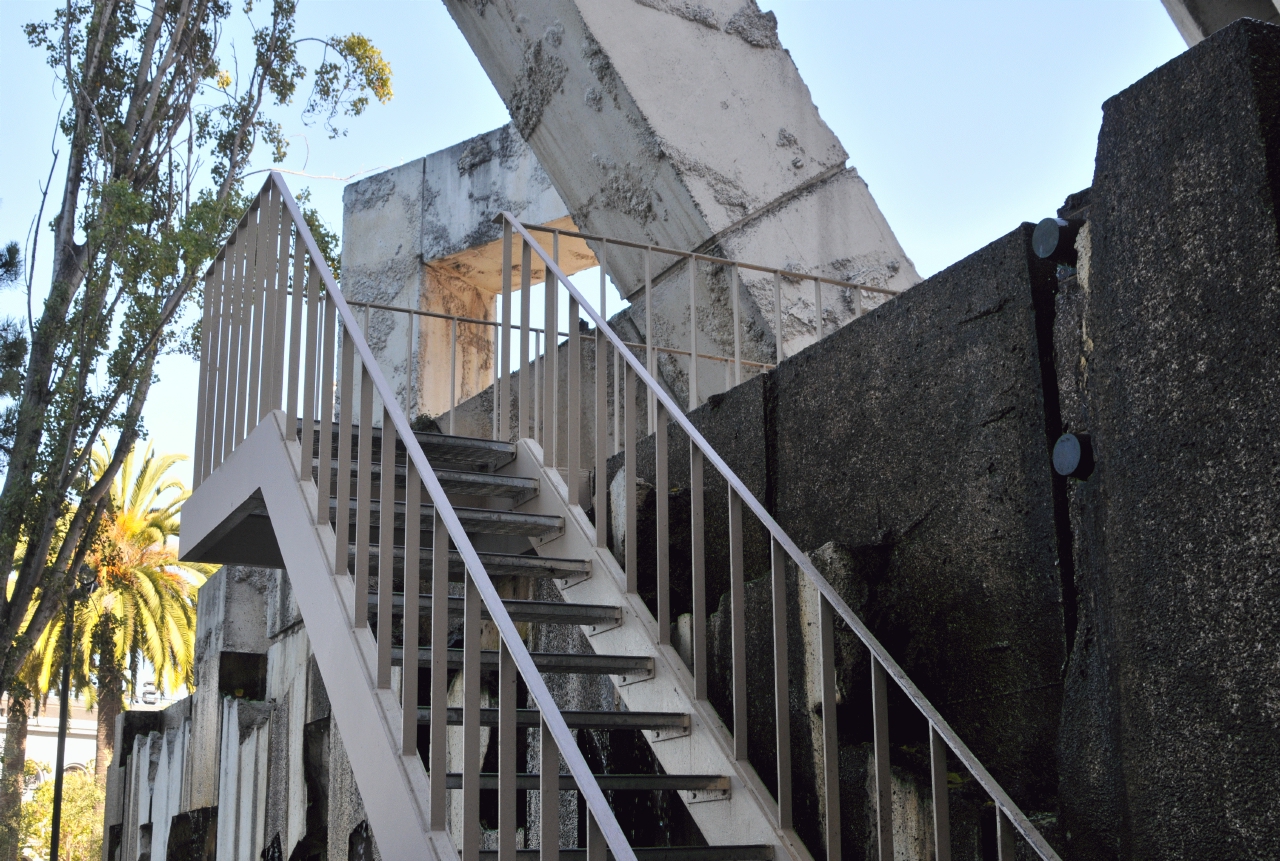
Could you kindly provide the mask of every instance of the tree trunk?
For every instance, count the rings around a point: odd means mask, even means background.
[[[117,717],[123,711],[123,677],[116,658],[114,638],[115,628],[114,617],[104,613],[95,633],[95,649],[98,655],[97,692],[97,735],[95,761],[95,774],[100,782],[105,780],[106,770],[113,756],[115,726]]]
[[[27,722],[31,704],[30,695],[22,683],[15,683],[10,694],[3,754],[3,768],[0,774],[0,861],[18,861],[20,854],[21,803],[25,782],[24,778],[26,754]]]

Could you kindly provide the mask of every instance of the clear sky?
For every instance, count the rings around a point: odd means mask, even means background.
[[[760,5],[777,13],[781,40],[797,64],[825,121],[835,130],[922,277],[933,274],[1019,225],[1051,215],[1066,195],[1090,185],[1102,102],[1185,49],[1159,0],[761,0]],[[320,129],[303,127],[297,109],[278,114],[293,142],[286,168],[318,176],[348,177],[416,158],[508,122],[507,111],[439,0],[301,0],[299,34],[365,33],[381,48],[394,70],[395,99],[350,123],[347,137],[329,141]],[[27,46],[20,25],[49,17],[59,4],[32,0],[0,0],[0,74],[6,101],[0,140],[0,242],[25,239],[39,203],[39,185],[49,172],[51,148],[66,148],[53,134],[62,96],[43,58]],[[195,369],[189,358],[165,357],[146,411],[147,428],[160,451],[190,452],[193,437]],[[290,178],[294,192],[306,187],[331,226],[340,229],[343,180]],[[25,295],[13,290],[0,296],[0,315],[26,317]],[[47,235],[37,262],[37,287],[48,284]],[[245,30],[233,25],[226,36],[245,52]],[[58,197],[62,176],[55,172],[52,199]]]

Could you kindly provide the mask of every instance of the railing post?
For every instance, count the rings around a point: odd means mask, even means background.
[[[218,313],[215,307],[220,301],[218,288],[221,266],[216,259],[204,281],[203,290],[203,310],[201,326],[201,358],[199,372],[199,386],[197,404],[196,437],[193,455],[193,470],[192,489],[198,488],[201,481],[209,473],[206,462],[210,448],[211,436],[207,427],[212,405],[212,380],[215,374],[213,337],[212,330]]]
[[[432,829],[443,830],[446,824],[447,784],[448,643],[449,635],[448,604],[449,600],[449,550],[450,538],[444,521],[438,508],[433,508],[432,552],[431,625],[430,645],[431,665],[429,705],[431,718],[429,729],[430,737],[430,815]]]
[[[336,325],[337,309],[332,299],[325,299],[323,313],[322,362],[320,392],[320,405],[318,419],[317,468],[317,499],[316,518],[318,523],[328,523],[333,442],[333,379],[336,362]]]
[[[698,360],[697,339],[696,282],[696,257],[691,254],[688,259],[689,271],[690,319],[690,355],[689,378],[689,394],[688,411],[692,411],[699,405],[697,364]]]
[[[360,400],[356,511],[355,560],[355,586],[354,627],[362,628],[367,626],[371,498],[373,386],[366,367],[361,363]],[[338,513],[339,517],[350,518],[350,509]]]
[[[706,700],[708,695],[708,657],[706,639],[707,613],[706,596],[704,482],[704,455],[691,439],[690,450],[691,530],[692,621],[695,697],[700,700]]]
[[[479,815],[480,791],[480,767],[482,756],[480,745],[481,671],[480,665],[481,611],[482,599],[470,571],[464,574],[466,585],[464,605],[463,646],[463,734],[462,785],[464,818],[461,861],[479,861],[480,825]],[[437,604],[447,604],[447,597],[433,594],[433,611]],[[433,653],[445,644],[433,642]]]
[[[740,303],[740,280],[739,269],[736,265],[731,267],[731,282],[730,286],[732,299],[733,325],[734,377],[734,386],[742,383]]]
[[[784,548],[776,539],[771,538],[773,642],[773,652],[775,676],[775,722],[776,728],[778,827],[785,830],[792,828],[792,789],[788,649],[786,564],[787,558]]]
[[[287,369],[285,352],[288,332],[288,297],[290,233],[290,224],[283,198],[284,190],[276,189],[280,205],[279,211],[273,218],[273,224],[277,225],[276,283],[275,294],[276,298],[275,317],[273,328],[276,340],[272,355],[273,383],[270,404],[270,409],[282,409],[284,401]]]
[[[544,298],[544,322],[546,349],[543,366],[544,379],[543,386],[543,431],[542,438],[544,467],[553,468],[557,467],[557,425],[558,421],[557,398],[558,319],[557,314],[558,282],[550,267],[545,267]]]
[[[597,328],[595,334],[595,354],[594,369],[595,391],[594,458],[595,468],[594,497],[594,507],[596,531],[596,547],[607,548],[608,523],[607,448],[608,404],[609,343],[602,328]],[[600,284],[602,301],[605,296],[605,280],[606,246],[602,245],[600,252]],[[616,394],[621,382],[615,378],[614,385]]]
[[[253,233],[254,255],[249,268],[252,277],[249,292],[252,321],[250,331],[248,360],[247,399],[245,405],[245,437],[257,425],[261,417],[260,387],[265,382],[263,374],[266,369],[264,357],[264,309],[270,304],[264,285],[269,276],[266,250],[272,246],[270,236],[264,235],[268,229],[271,187],[267,186],[255,201],[257,218]]]
[[[656,355],[652,315],[653,309],[653,287],[651,273],[652,248],[647,246],[644,261],[645,283],[645,317],[646,369],[652,379],[657,380]],[[647,393],[647,407],[648,432],[656,432],[658,399],[653,388],[649,387]]]
[[[394,588],[395,460],[396,437],[389,412],[384,404],[382,423],[379,475],[379,512],[378,525],[379,535],[377,591],[377,643],[378,665],[377,684],[379,688],[390,688],[391,682],[392,603]],[[357,593],[357,602],[368,604],[368,592]],[[411,520],[411,516],[406,508],[405,519],[406,531]],[[410,624],[406,616],[405,625]]]
[[[871,672],[874,748],[878,851],[879,861],[893,861],[892,795],[890,769],[890,758],[888,726],[887,681],[884,669],[875,655],[871,654]]]
[[[581,470],[580,438],[581,434],[581,336],[579,328],[579,304],[576,298],[570,293],[568,321],[569,341],[567,380],[567,482],[568,502],[570,506],[579,504],[579,481]]]
[[[733,741],[735,759],[743,763],[748,760],[747,687],[744,560],[743,555],[743,532],[741,498],[730,485],[728,522],[729,534],[730,580],[732,634]]]
[[[530,391],[533,373],[529,365],[532,250],[527,242],[522,242],[521,277],[520,339],[519,367],[519,427],[517,437],[533,437],[534,411]],[[510,233],[510,226],[507,222],[506,231]]]
[[[289,375],[286,404],[286,410],[292,426],[300,418],[299,409],[299,395],[301,383],[300,363],[302,358],[301,349],[304,338],[303,331],[303,320],[305,284],[305,251],[302,236],[305,225],[293,225],[296,234],[293,249],[292,294],[290,313],[289,362]]]
[[[540,848],[540,861],[559,861],[560,820],[559,813],[559,780],[560,760],[558,746],[544,719],[541,719],[539,744],[540,828],[539,834]]]
[[[825,336],[825,322],[823,314],[822,299],[821,280],[815,276],[814,281],[815,297],[816,319],[816,329],[819,341]]]
[[[837,694],[835,680],[834,611],[827,599],[819,594],[819,623],[821,691],[823,754],[823,804],[825,815],[825,836],[827,861],[841,861],[841,836],[839,750],[837,714]]]
[[[451,318],[450,339],[450,404],[448,430],[449,435],[455,434],[456,417],[455,412],[457,405],[456,387],[457,379],[457,316]],[[495,401],[496,399],[497,391],[495,387]],[[497,358],[495,353],[495,364]]]
[[[929,728],[930,740],[930,757],[936,855],[936,861],[951,861],[951,855],[946,747],[943,738],[931,724]]]
[[[628,593],[635,594],[638,590],[638,555],[637,478],[636,427],[634,409],[626,409],[624,422],[625,448],[624,460],[625,478],[625,567]],[[635,402],[636,374],[630,363],[625,363],[624,380],[618,381],[615,377],[615,391],[619,388],[617,382],[622,382],[622,397],[614,399],[618,402],[615,408],[619,413]]]
[[[309,457],[312,451],[316,414],[317,374],[319,362],[319,327],[318,323],[320,278],[317,261],[311,260],[308,267],[307,281],[306,336],[305,348],[302,429],[302,445],[304,454]]]
[[[773,282],[774,288],[774,319],[775,331],[776,363],[780,364],[783,360],[783,338],[781,296],[781,272],[775,269]]]
[[[252,322],[254,253],[256,248],[256,235],[255,224],[256,208],[252,208],[246,218],[246,225],[242,244],[236,326],[238,343],[237,378],[234,384],[235,395],[233,429],[229,450],[234,450],[245,437],[246,408],[249,370],[250,337]]]
[[[499,363],[499,389],[495,389],[495,394],[499,396],[498,419],[498,439],[505,441],[510,440],[511,378],[511,321],[512,307],[511,284],[512,250],[511,245],[512,237],[511,224],[504,219],[503,236],[502,311],[502,322],[500,330],[500,354],[495,358]]]
[[[1015,839],[1016,832],[1005,811],[997,805],[996,811],[997,815],[997,831],[998,861],[1013,861],[1017,858]]]
[[[418,664],[421,611],[420,602],[421,595],[420,582],[421,499],[422,483],[406,440],[405,526],[404,541],[402,637],[402,663],[401,694],[402,716],[402,755],[409,757],[417,757],[418,702]],[[435,812],[433,800],[429,797],[430,816],[434,817]],[[435,787],[429,787],[429,795]]]
[[[498,713],[498,831],[499,861],[516,861],[516,799],[517,765],[516,754],[517,738],[516,713],[517,675],[514,661],[505,640],[499,641]]]
[[[657,568],[656,573],[658,642],[665,645],[670,644],[671,636],[670,603],[669,493],[668,433],[665,407],[658,403],[654,427],[655,449],[655,503]]]

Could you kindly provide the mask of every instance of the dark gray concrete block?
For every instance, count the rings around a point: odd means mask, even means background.
[[[835,541],[846,554],[845,582],[835,584],[854,609],[1016,801],[1032,810],[1052,809],[1057,787],[1055,745],[1065,647],[1058,532],[1048,440],[1059,431],[1051,359],[1054,267],[1035,258],[1030,248],[1031,225],[1025,225],[783,363],[774,373],[772,499],[780,523],[806,552]],[[850,696],[869,714],[869,692],[851,680]]]
[[[1273,858],[1280,839],[1274,776],[1280,766],[1280,666],[1275,657],[1280,622],[1280,531],[1275,526],[1280,470],[1274,433],[1280,421],[1280,255],[1280,28],[1241,20],[1106,102],[1092,195],[1086,340],[1086,403],[1099,466],[1074,511],[1082,602],[1082,633],[1073,656],[1064,733],[1064,816],[1079,858]]]

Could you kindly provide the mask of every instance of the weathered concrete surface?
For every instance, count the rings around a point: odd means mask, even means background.
[[[572,230],[574,226],[565,207],[528,146],[509,125],[348,185],[344,191],[343,290],[349,301],[374,303],[483,320],[495,320],[495,296],[501,292],[501,227],[492,221],[503,210],[511,211],[524,222]],[[454,374],[459,403],[493,382],[493,327],[474,324],[459,325],[457,367],[451,366],[450,321],[400,314],[371,309],[364,333],[407,413],[438,415],[449,408],[450,374]],[[581,240],[561,240],[561,266],[570,274],[595,264],[595,257]],[[514,288],[520,285],[520,250],[517,242],[513,264]],[[542,266],[533,267],[533,282],[546,278]]]
[[[761,11],[753,0],[712,0],[706,3],[546,0],[518,3],[447,0],[446,5],[511,112],[515,127],[530,144],[577,224],[589,232],[685,250],[711,250],[742,261],[817,272],[839,270],[901,290],[919,279],[860,178],[845,167],[847,153],[819,115],[790,57],[778,41],[774,14]],[[688,279],[683,266],[664,273],[671,260],[659,263],[654,302],[675,346],[688,343]],[[633,296],[645,286],[641,252],[610,251],[609,266],[623,296]],[[759,291],[747,290],[748,319],[757,318],[751,349],[773,355],[772,296],[761,306]],[[698,337],[723,338],[728,302],[707,305]],[[803,285],[785,285],[784,309],[804,302]]]
[[[1217,34],[1106,102],[1092,195],[1084,311],[1085,408],[1099,466],[1073,511],[1083,612],[1067,692],[1067,729],[1078,726],[1076,744],[1064,744],[1063,814],[1078,858],[1273,858],[1280,835],[1273,776],[1280,764],[1276,631],[1280,629],[1280,533],[1274,523],[1279,484],[1273,432],[1280,419],[1280,224],[1280,29],[1243,20]]]
[[[1273,0],[1162,0],[1167,11],[1188,46],[1194,46],[1204,39],[1242,17],[1246,17],[1270,23],[1280,23],[1280,9]]]

